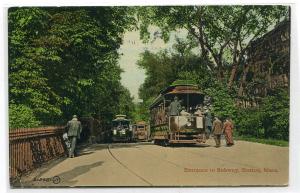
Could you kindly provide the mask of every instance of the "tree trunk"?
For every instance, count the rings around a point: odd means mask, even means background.
[[[244,88],[246,81],[247,74],[249,69],[249,65],[247,63],[244,67],[243,75],[241,80],[238,92],[238,97],[241,97],[243,94]]]
[[[231,88],[233,83],[233,79],[234,80],[238,65],[237,59],[238,51],[238,41],[239,43],[238,39],[236,39],[234,44],[233,57],[233,63],[231,73],[229,78],[228,87],[229,88]]]
[[[219,82],[223,82],[224,78],[224,74],[222,66],[217,66],[217,79]]]
[[[235,64],[232,66],[232,68],[229,80],[228,84],[228,88],[231,88],[235,77],[238,66],[239,65]]]

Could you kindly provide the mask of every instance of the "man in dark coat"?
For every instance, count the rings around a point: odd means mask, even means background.
[[[211,134],[212,130],[212,116],[210,112],[208,110],[205,114],[205,121],[206,131],[208,136]]]
[[[179,100],[178,102],[178,98],[176,95],[174,98],[174,102],[173,100],[170,105],[170,110],[169,112],[170,116],[178,116],[180,111],[181,111],[181,106]]]
[[[221,143],[221,135],[223,134],[223,130],[222,123],[218,118],[219,117],[215,117],[215,121],[214,119],[213,124],[212,133],[213,133],[216,144],[216,147],[220,147]]]
[[[76,146],[77,139],[80,139],[80,134],[82,130],[81,122],[79,121],[78,120],[76,115],[73,115],[73,119],[71,120],[67,123],[68,137],[69,138],[71,142],[71,146],[69,154],[69,157],[72,158],[74,157],[74,153]]]

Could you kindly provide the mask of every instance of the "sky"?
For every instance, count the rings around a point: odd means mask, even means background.
[[[143,51],[148,50],[152,52],[158,52],[165,49],[171,49],[173,44],[175,43],[175,36],[182,38],[186,36],[186,32],[181,30],[182,31],[172,32],[170,37],[170,41],[166,43],[161,39],[158,38],[154,41],[150,41],[145,44],[140,40],[139,31],[129,31],[124,34],[123,44],[121,46],[119,52],[121,55],[119,62],[120,66],[124,71],[121,75],[121,83],[127,88],[128,88],[131,94],[134,98],[134,102],[139,102],[138,95],[138,90],[141,84],[143,83],[146,76],[144,70],[140,68],[136,64],[140,57],[140,55]],[[159,29],[153,26],[149,28],[150,34],[152,34]]]

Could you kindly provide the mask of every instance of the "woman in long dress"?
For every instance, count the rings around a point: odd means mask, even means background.
[[[224,132],[227,146],[231,146],[234,145],[233,138],[233,132],[234,126],[230,118],[227,118],[224,124],[223,125]]]

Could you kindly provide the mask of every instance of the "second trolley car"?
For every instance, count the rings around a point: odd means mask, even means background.
[[[112,121],[111,138],[112,142],[128,142],[132,141],[132,128],[129,119],[126,119],[126,115],[116,115],[116,118]]]
[[[140,121],[136,123],[137,124],[132,125],[133,135],[133,140],[136,141],[149,141],[150,139],[150,131],[149,127],[147,123],[143,121]]]

